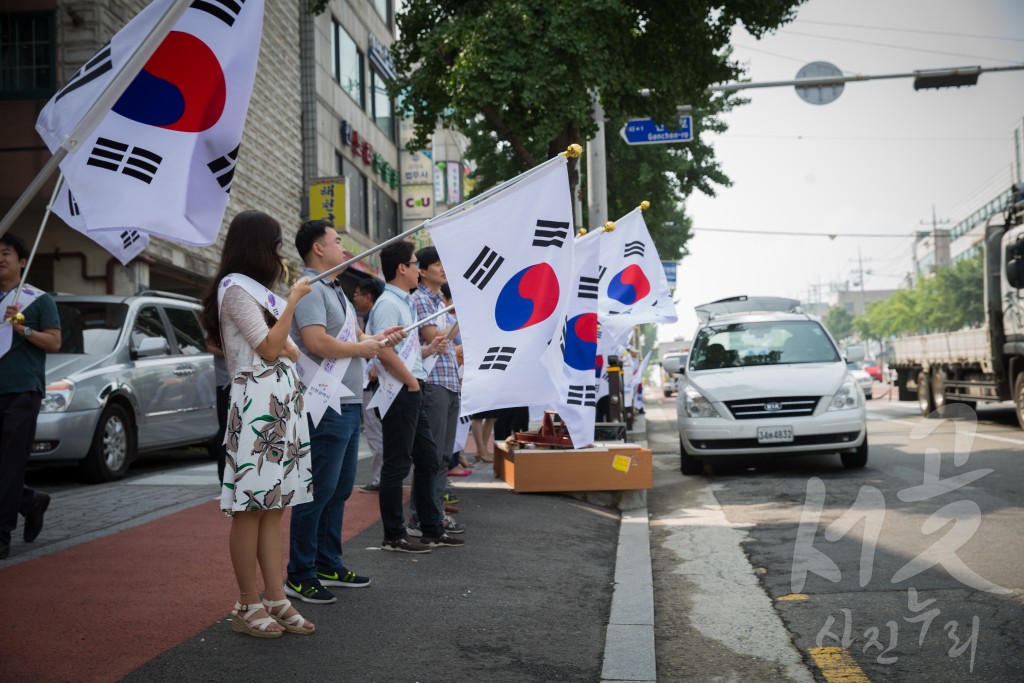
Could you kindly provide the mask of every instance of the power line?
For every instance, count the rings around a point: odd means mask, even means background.
[[[1011,64],[1016,62],[1011,60],[959,53],[910,47],[885,43],[833,36],[826,36],[785,29],[780,30],[780,35],[784,30],[785,34],[826,40],[843,42],[910,51],[961,57],[976,59],[982,59]]]
[[[693,227],[690,231],[729,233],[760,235],[793,236],[802,237],[824,237],[833,240],[839,237],[850,238],[885,238],[908,239],[915,237],[912,233],[904,234],[875,234],[832,232],[806,232],[748,229],[710,228]]]
[[[839,22],[817,21],[805,20],[801,19],[799,23],[804,24],[823,25],[850,28],[858,28],[883,31],[908,33],[978,39],[1012,41],[1017,42],[1024,42],[1024,38],[1005,36],[982,35],[920,29],[915,29],[875,26],[858,24],[848,24]]]
[[[945,137],[879,136],[826,136],[794,134],[788,135],[731,134],[727,131],[720,134],[736,138],[765,139],[794,140],[852,141],[919,142],[952,142],[956,141],[973,142],[986,142],[995,141],[1006,144],[1007,140],[1006,136],[998,137]]]

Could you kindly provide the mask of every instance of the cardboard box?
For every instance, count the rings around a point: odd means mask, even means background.
[[[652,459],[651,451],[636,444],[611,443],[578,450],[548,449],[539,448],[508,450],[502,441],[495,446],[494,468],[495,476],[505,481],[518,493],[529,492],[607,491],[651,489],[653,485]]]

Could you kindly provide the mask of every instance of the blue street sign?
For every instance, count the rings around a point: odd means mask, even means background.
[[[674,289],[677,281],[677,262],[671,261],[661,261],[665,273],[668,286]]]
[[[620,131],[621,137],[630,145],[656,144],[688,142],[693,140],[692,115],[679,116],[679,126],[677,130],[670,130],[665,126],[659,125],[649,118],[635,119],[630,119]]]

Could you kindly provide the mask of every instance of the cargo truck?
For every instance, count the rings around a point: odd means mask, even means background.
[[[947,406],[958,402],[973,407],[979,402],[1014,400],[1019,423],[1024,429],[1024,301],[1021,296],[1024,285],[1024,184],[1018,183],[1013,187],[1006,210],[990,218],[985,227],[984,244],[984,277],[985,321],[982,327],[891,340],[887,345],[886,356],[891,369],[895,370],[900,400],[917,400],[922,416],[942,415]]]

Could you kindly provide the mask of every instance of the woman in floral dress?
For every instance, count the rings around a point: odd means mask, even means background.
[[[257,637],[276,638],[286,632],[312,634],[315,626],[295,611],[283,593],[281,524],[284,508],[312,500],[308,428],[295,367],[300,354],[288,335],[295,303],[312,290],[305,278],[293,285],[285,305],[270,291],[285,275],[280,253],[282,238],[280,226],[271,216],[256,210],[239,213],[229,226],[215,283],[203,300],[202,320],[211,341],[223,350],[231,381],[229,412],[225,440],[227,454],[221,494],[221,509],[232,518],[229,547],[240,595],[231,616],[233,630]],[[264,580],[265,596],[261,602],[257,583],[257,566]]]

